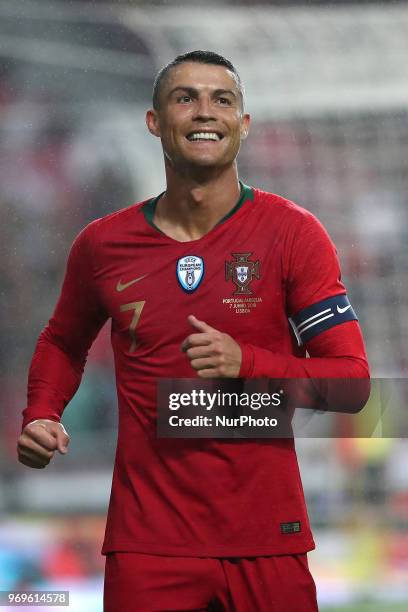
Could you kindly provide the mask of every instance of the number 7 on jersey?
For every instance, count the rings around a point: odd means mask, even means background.
[[[129,331],[132,341],[130,348],[130,352],[134,352],[136,345],[136,328],[142,312],[143,308],[145,304],[145,299],[144,301],[132,302],[133,303],[124,304],[120,306],[120,311],[124,312],[129,310],[134,311],[133,317],[129,329]]]

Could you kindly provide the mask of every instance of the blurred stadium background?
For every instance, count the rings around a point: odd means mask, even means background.
[[[107,325],[92,349],[82,386],[66,411],[64,421],[72,437],[69,456],[59,457],[44,471],[29,470],[15,461],[15,446],[24,406],[27,369],[37,336],[49,318],[61,284],[68,249],[75,235],[88,221],[158,193],[164,186],[160,144],[145,131],[144,118],[155,72],[178,53],[197,48],[214,49],[231,59],[242,75],[253,120],[252,131],[240,154],[240,170],[243,181],[289,197],[312,211],[323,221],[337,244],[348,289],[364,330],[374,377],[405,377],[408,363],[408,214],[408,35],[408,8],[404,2],[217,2],[111,2],[0,0],[0,368],[0,590],[25,588],[70,589],[72,611],[101,612],[103,559],[100,554],[116,439],[116,402]],[[297,444],[306,495],[318,547],[310,556],[322,611],[382,612],[408,609],[408,445],[405,439],[299,439]]]

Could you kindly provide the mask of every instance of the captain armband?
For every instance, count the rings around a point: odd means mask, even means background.
[[[291,325],[298,341],[299,346],[303,345],[319,334],[333,327],[348,321],[358,320],[346,294],[334,296],[316,303],[304,309],[289,319]]]

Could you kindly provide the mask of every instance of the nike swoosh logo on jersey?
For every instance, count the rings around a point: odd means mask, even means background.
[[[120,279],[118,282],[116,288],[117,291],[120,292],[126,289],[135,283],[136,283],[145,278],[149,274],[144,274],[146,275],[141,276],[126,283],[122,283]]]
[[[350,304],[345,307],[343,307],[343,308],[338,305],[337,306],[337,312],[340,314],[344,313],[346,311],[351,308],[351,306]]]

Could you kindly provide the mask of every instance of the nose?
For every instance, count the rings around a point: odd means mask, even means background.
[[[197,103],[195,108],[196,110],[194,118],[197,120],[206,121],[210,119],[215,119],[212,107],[210,97],[202,95],[198,98]]]

